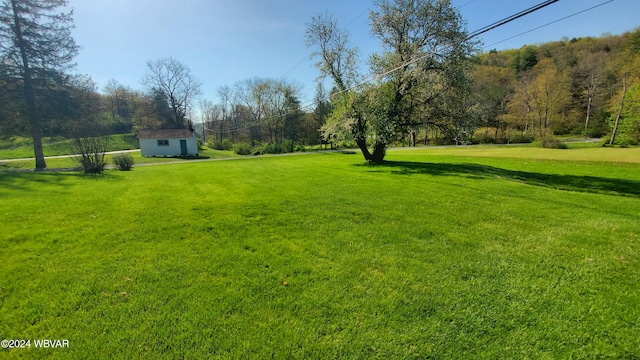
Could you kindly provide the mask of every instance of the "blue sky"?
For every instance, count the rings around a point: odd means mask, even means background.
[[[302,101],[304,106],[311,101],[315,92],[315,81],[319,74],[309,56],[312,50],[304,46],[305,27],[313,15],[328,12],[337,18],[340,26],[346,28],[351,34],[352,43],[359,47],[364,65],[369,54],[379,51],[379,43],[369,34],[368,15],[373,6],[372,1],[360,0],[150,0],[70,0],[70,6],[74,11],[75,28],[72,35],[82,48],[76,59],[76,72],[91,76],[101,90],[111,78],[131,88],[142,90],[141,82],[148,61],[170,56],[185,64],[202,84],[203,97],[218,103],[216,92],[223,85],[232,86],[235,82],[254,77],[284,78],[302,86]],[[608,0],[561,0],[544,9],[484,34],[480,39],[487,46],[486,50],[519,48],[525,45],[576,37],[599,36],[606,33],[619,34],[640,27],[640,0],[616,0],[584,13],[503,42],[503,40],[605,2]],[[473,31],[542,2],[544,0],[453,0],[453,4],[459,8],[469,31]]]

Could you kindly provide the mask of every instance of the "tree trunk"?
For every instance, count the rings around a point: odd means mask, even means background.
[[[358,146],[362,152],[365,160],[370,161],[376,163],[382,163],[386,154],[386,144],[384,143],[376,142],[373,153],[370,153],[365,140],[361,139],[362,140],[355,140]]]
[[[589,93],[588,100],[587,111],[585,124],[585,128],[584,133],[585,137],[587,137],[587,132],[590,120],[590,116],[593,98]]]
[[[622,79],[623,83],[623,91],[621,99],[620,104],[616,118],[609,145],[613,145],[615,140],[615,136],[616,136],[622,111],[623,111],[623,107],[627,89],[626,84],[626,74],[625,74]]]
[[[377,163],[382,163],[386,154],[386,144],[377,142],[376,143],[374,147],[374,151],[371,155],[370,161]]]
[[[371,160],[371,155],[367,147],[366,140],[362,139],[358,139],[357,138],[356,143],[362,152],[363,156],[364,156],[365,160]]]
[[[35,166],[37,170],[46,168],[46,163],[44,157],[42,143],[42,130],[40,126],[40,120],[35,105],[35,96],[33,86],[32,73],[26,51],[26,45],[22,31],[22,24],[19,17],[16,5],[16,0],[11,1],[13,13],[16,38],[17,46],[19,47],[24,68],[23,72],[24,90],[24,94],[27,106],[27,114],[31,130],[33,141],[35,162]]]

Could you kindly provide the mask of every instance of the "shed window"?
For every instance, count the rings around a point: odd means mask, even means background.
[[[157,140],[157,146],[169,146],[169,140]]]

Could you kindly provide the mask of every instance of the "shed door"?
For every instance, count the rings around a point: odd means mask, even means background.
[[[181,154],[182,155],[188,155],[187,144],[186,140],[180,140]]]

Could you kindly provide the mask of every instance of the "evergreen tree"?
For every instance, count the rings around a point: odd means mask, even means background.
[[[67,6],[67,0],[4,0],[0,6],[0,54],[2,62],[13,77],[19,80],[23,91],[24,102],[24,109],[33,140],[36,169],[42,169],[46,167],[42,145],[42,131],[43,113],[38,111],[39,99],[37,95],[38,89],[46,88],[48,83],[61,83],[64,77],[60,75],[73,66],[72,59],[78,52],[78,47],[71,36],[70,31],[73,27],[72,12],[62,13],[58,9]]]

